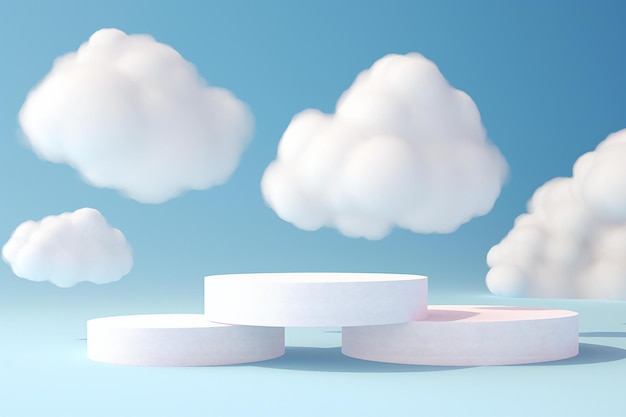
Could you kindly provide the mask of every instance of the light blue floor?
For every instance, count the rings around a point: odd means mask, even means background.
[[[48,300],[44,308],[32,309],[36,301],[18,304],[3,299],[0,326],[0,417],[85,417],[287,416],[569,416],[624,416],[624,389],[626,382],[626,302],[500,299],[486,294],[444,294],[430,293],[430,304],[505,304],[570,309],[580,312],[580,354],[572,359],[544,364],[498,367],[442,367],[408,366],[359,361],[340,355],[340,329],[287,329],[287,354],[280,359],[248,365],[204,368],[160,368],[116,366],[92,362],[86,359],[85,320],[111,313],[111,302]],[[144,312],[159,312],[155,306],[142,306]]]

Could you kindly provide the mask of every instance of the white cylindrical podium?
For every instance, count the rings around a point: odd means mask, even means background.
[[[336,327],[401,323],[424,318],[427,312],[427,277],[416,275],[359,273],[260,273],[205,276],[205,315],[211,321],[230,324],[262,326],[295,327]]]
[[[344,327],[342,331],[342,351],[345,355],[360,359],[383,362],[406,364],[454,366],[504,365],[544,362],[569,358],[578,355],[578,314],[572,311],[496,306],[430,306],[428,316],[422,320],[403,324],[378,326]]]
[[[202,366],[236,364],[267,360],[282,356],[285,350],[284,328],[270,327],[236,326],[212,323],[203,314],[156,314],[152,315],[119,316],[94,319],[87,322],[87,357],[95,361],[125,365],[164,366]]]

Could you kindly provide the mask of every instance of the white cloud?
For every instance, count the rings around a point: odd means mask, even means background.
[[[33,281],[49,281],[60,287],[67,288],[84,281],[102,284],[117,281],[131,270],[133,262],[131,249],[121,231],[109,226],[99,211],[91,208],[83,208],[71,213],[66,213],[56,216],[49,216],[39,221],[27,221],[18,226],[2,250],[3,259],[8,263],[17,276]]]
[[[450,233],[473,218],[488,213],[495,203],[508,170],[507,164],[497,148],[488,142],[476,105],[467,94],[451,87],[434,63],[415,53],[406,55],[387,55],[359,75],[351,86],[338,100],[335,115],[324,114],[317,110],[308,109],[295,116],[281,138],[276,159],[266,168],[261,185],[265,200],[281,218],[304,230],[315,230],[325,226],[336,228],[346,236],[379,239],[385,237],[394,226],[420,233]]]
[[[235,169],[252,133],[253,119],[247,107],[227,90],[207,85],[192,65],[170,46],[158,42],[148,35],[127,35],[118,29],[102,29],[93,34],[79,49],[56,59],[50,73],[29,94],[19,114],[19,120],[28,142],[40,158],[57,163],[67,163],[77,170],[86,182],[96,186],[117,189],[139,202],[160,203],[191,189],[205,189],[224,183]]]
[[[582,155],[575,163],[572,177],[553,179],[537,189],[528,204],[528,212],[518,217],[513,228],[502,241],[489,250],[487,262],[491,268],[486,277],[486,283],[492,293],[505,296],[551,297],[558,298],[589,298],[626,300],[626,163],[626,128],[607,137],[594,151]]]

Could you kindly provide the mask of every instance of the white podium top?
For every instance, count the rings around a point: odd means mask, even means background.
[[[115,316],[93,319],[88,322],[91,325],[105,326],[113,328],[124,329],[182,329],[201,328],[220,327],[227,326],[224,324],[210,322],[203,314],[145,314],[142,315]]]
[[[205,276],[205,314],[210,321],[230,324],[287,327],[335,327],[403,323],[424,318],[427,313],[427,277],[418,275],[358,273],[260,273]]]

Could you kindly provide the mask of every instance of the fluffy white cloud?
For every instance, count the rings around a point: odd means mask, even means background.
[[[528,212],[519,216],[516,220],[513,228],[502,241],[489,250],[487,262],[491,268],[486,277],[486,284],[492,293],[505,296],[549,297],[560,298],[589,298],[626,300],[626,163],[626,129],[610,135],[592,152],[582,155],[575,163],[572,177],[553,179],[537,189],[528,204]]]
[[[450,86],[434,63],[415,53],[406,55],[388,55],[379,60],[369,69],[362,72],[338,100],[335,115],[324,114],[317,110],[308,109],[295,116],[281,138],[276,159],[266,168],[261,185],[265,200],[281,218],[304,230],[315,230],[325,226],[336,228],[347,237],[384,238],[394,226],[421,233],[450,233],[476,216],[490,212],[499,194],[509,168],[498,149],[488,142],[476,105],[467,94]]]
[[[56,216],[49,216],[39,221],[27,221],[18,226],[2,250],[3,259],[9,264],[17,276],[34,281],[49,281],[60,287],[67,288],[84,281],[102,284],[117,281],[131,270],[133,262],[131,249],[122,233],[109,225],[99,211],[91,208],[83,208],[71,213],[66,213]]]
[[[148,35],[127,35],[118,29],[102,29],[93,34],[79,49],[56,59],[51,71],[29,94],[19,114],[19,120],[29,144],[39,157],[57,163],[67,163],[77,170],[86,182],[96,186],[117,189],[139,202],[160,203],[191,189],[201,190],[224,183],[235,169],[252,133],[253,118],[246,106],[225,89],[208,86],[192,65],[170,46],[158,42]]]

